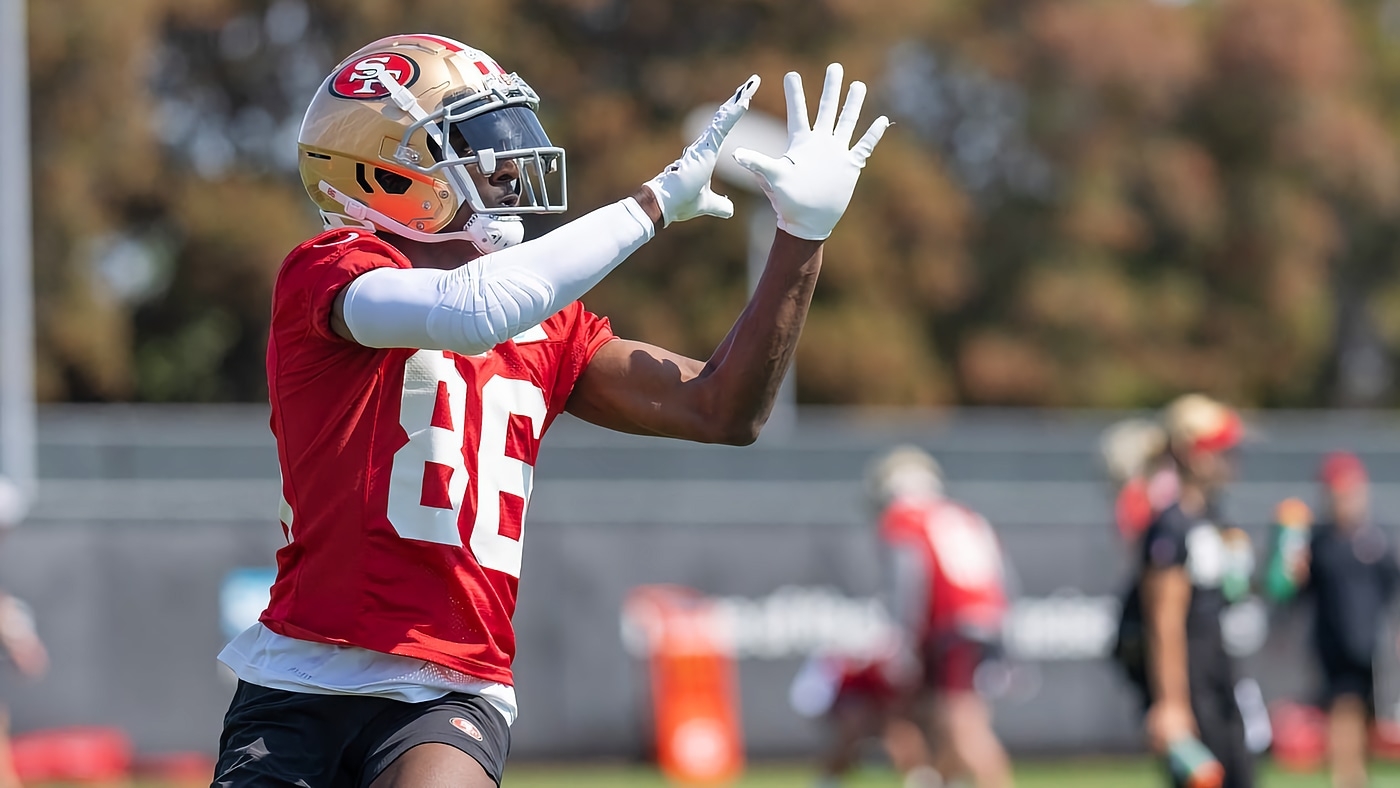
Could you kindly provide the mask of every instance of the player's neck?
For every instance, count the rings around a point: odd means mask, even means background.
[[[459,240],[447,241],[439,243],[426,243],[383,232],[380,237],[403,254],[415,268],[430,268],[446,270],[454,269],[473,259],[481,256],[481,252],[470,242]]]
[[[1208,509],[1209,499],[1208,491],[1203,486],[1193,481],[1183,481],[1179,494],[1178,503],[1182,510],[1190,516],[1204,516]]]

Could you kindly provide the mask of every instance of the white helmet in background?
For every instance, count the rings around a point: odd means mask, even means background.
[[[1109,476],[1114,482],[1121,485],[1134,478],[1144,475],[1150,463],[1166,450],[1168,438],[1166,430],[1159,424],[1151,420],[1140,418],[1132,418],[1113,423],[1101,434],[1099,442],[1100,457]]]
[[[895,447],[873,459],[867,467],[865,483],[867,498],[870,504],[877,509],[883,509],[897,498],[933,498],[942,497],[944,490],[942,470],[937,461],[927,452],[915,446],[906,444]]]
[[[25,518],[29,507],[23,490],[20,486],[4,476],[0,476],[0,530],[12,528]]]

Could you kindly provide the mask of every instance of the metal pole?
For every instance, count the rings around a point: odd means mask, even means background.
[[[32,271],[31,180],[30,176],[27,35],[25,0],[0,0],[0,525],[17,523],[27,512],[36,492],[34,377],[34,347]]]

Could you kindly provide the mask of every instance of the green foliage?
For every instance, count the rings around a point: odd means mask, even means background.
[[[1400,175],[1395,136],[1400,127],[1400,1],[1236,0],[1189,4],[1092,0],[713,0],[503,0],[378,2],[374,0],[32,0],[30,9],[40,386],[46,400],[257,400],[265,396],[262,365],[271,283],[283,254],[318,228],[293,169],[295,127],[307,98],[340,56],[404,26],[461,38],[492,53],[541,92],[543,124],[568,152],[575,213],[617,199],[673,158],[683,144],[682,119],[694,105],[720,99],[754,70],[767,80],[756,107],[782,116],[781,73],[798,68],[814,85],[824,63],[838,59],[873,88],[865,120],[885,111],[897,122],[869,164],[850,211],[833,238],[797,363],[799,395],[806,403],[1150,406],[1181,390],[1202,389],[1251,405],[1388,404],[1397,396],[1390,363],[1400,340],[1400,282],[1394,262]],[[619,332],[704,358],[745,301],[745,222],[708,220],[670,228],[588,296],[589,307],[611,316]],[[741,212],[756,198],[734,193]]]

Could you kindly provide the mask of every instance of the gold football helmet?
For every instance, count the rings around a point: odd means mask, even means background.
[[[1236,411],[1220,402],[1204,395],[1194,393],[1181,396],[1171,402],[1164,410],[1163,421],[1171,446],[1184,457],[1187,452],[1221,452],[1236,447],[1245,438],[1246,430],[1243,422]]]
[[[522,78],[501,68],[489,55],[454,40],[434,35],[414,34],[387,37],[371,43],[341,62],[322,84],[306,112],[298,139],[300,171],[305,187],[329,226],[358,225],[424,241],[469,240],[487,252],[518,242],[523,235],[519,214],[563,212],[567,208],[564,151],[550,143],[535,114],[540,98]],[[493,180],[506,176],[515,196],[487,206],[468,167]],[[463,228],[448,227],[464,204],[473,212]]]

